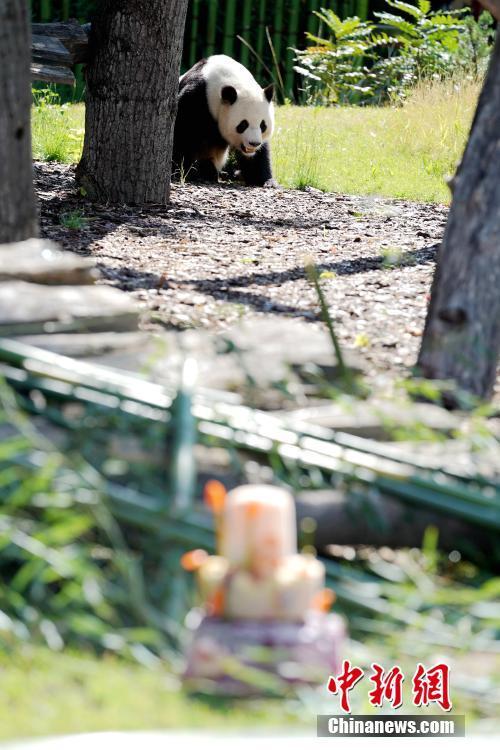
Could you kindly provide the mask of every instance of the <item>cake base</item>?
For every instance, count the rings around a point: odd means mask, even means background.
[[[325,684],[330,674],[340,670],[345,636],[345,622],[339,615],[310,612],[303,624],[278,621],[224,620],[220,618],[206,616],[198,610],[193,610],[185,621],[192,634],[192,639],[186,655],[187,663],[184,675],[184,685],[189,691],[231,696],[284,695],[294,686]]]

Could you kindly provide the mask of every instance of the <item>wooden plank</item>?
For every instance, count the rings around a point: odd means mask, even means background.
[[[0,246],[0,281],[11,280],[21,280],[50,285],[72,284],[79,285],[93,284],[99,275],[95,267],[95,259],[84,257],[68,251],[61,252],[54,243],[46,240],[30,239],[30,240]]]
[[[117,331],[136,330],[139,322],[139,307],[125,292],[104,285],[72,286],[47,286],[19,281],[7,281],[0,283],[0,336],[12,336],[48,333],[99,331]]]
[[[75,19],[69,21],[58,23],[36,23],[32,24],[32,34],[54,37],[58,39],[69,51],[72,56],[72,64],[87,62],[88,38],[85,28],[80,25]]]
[[[32,35],[32,41],[31,50],[33,59],[45,62],[53,62],[65,65],[72,65],[72,56],[68,49],[64,46],[60,40],[55,37],[40,35]]]
[[[36,80],[64,84],[75,85],[76,81],[75,77],[71,69],[63,66],[47,65],[37,61],[32,61],[31,66],[31,76],[32,80]]]

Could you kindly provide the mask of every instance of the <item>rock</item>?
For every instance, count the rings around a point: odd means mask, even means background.
[[[137,328],[139,321],[139,310],[131,298],[121,291],[104,286],[56,286],[52,287],[28,283],[24,281],[0,282],[0,335],[4,336],[81,331],[125,331]]]
[[[46,240],[31,239],[26,241],[4,245],[0,245],[0,281],[11,280],[21,280],[50,285],[82,285],[93,284],[99,276],[94,260],[67,251],[61,252],[53,242]]]
[[[30,335],[18,337],[19,342],[51,351],[55,353],[74,358],[96,359],[121,350],[131,351],[135,356],[139,347],[144,351],[155,337],[145,332],[136,331],[123,333],[109,332],[87,333],[63,333],[48,335],[44,334],[38,335]]]

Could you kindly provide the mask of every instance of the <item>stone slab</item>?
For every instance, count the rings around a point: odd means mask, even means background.
[[[137,329],[139,321],[139,309],[135,302],[125,293],[107,286],[47,286],[20,281],[0,282],[0,336],[16,336],[32,334],[82,331],[124,331]]]
[[[25,241],[0,246],[0,281],[11,280],[22,280],[41,284],[56,285],[64,284],[71,285],[80,285],[93,284],[99,276],[94,260],[66,251],[60,251],[55,244],[47,240],[30,239]]]

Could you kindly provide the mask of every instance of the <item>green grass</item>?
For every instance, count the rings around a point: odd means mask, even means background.
[[[172,729],[228,729],[246,726],[276,726],[283,723],[283,703],[272,701],[226,703],[203,701],[188,697],[179,687],[175,678],[163,668],[153,670],[109,657],[102,658],[81,654],[52,652],[46,648],[25,645],[14,649],[11,654],[0,651],[0,666],[2,698],[0,702],[0,740],[88,731]]]
[[[461,83],[428,83],[416,89],[402,107],[363,108],[358,107],[320,108],[286,106],[278,108],[276,133],[273,139],[274,164],[278,181],[286,187],[299,188],[310,186],[323,190],[354,194],[370,194],[432,202],[449,202],[449,191],[444,180],[453,174],[462,153],[472,118],[480,84],[465,81]],[[71,162],[79,159],[83,139],[84,106],[80,104],[61,107],[43,103],[33,110],[33,143],[35,159]]]
[[[324,190],[352,194],[371,194],[429,202],[449,202],[450,195],[445,179],[453,174],[463,151],[473,114],[479,85],[467,82],[459,86],[448,83],[423,86],[415,90],[403,106],[372,108],[347,107],[335,108],[303,108],[292,106],[280,108],[277,117],[277,130],[273,145],[275,168],[278,180],[287,187],[301,187],[308,185]]]
[[[33,155],[35,159],[43,161],[53,161],[73,163],[79,160],[82,148],[84,131],[84,104],[62,105],[48,102],[42,99],[40,105],[33,108],[32,125],[32,133]]]
[[[61,225],[68,229],[77,230],[83,229],[87,223],[85,218],[82,212],[76,210],[61,214],[59,221]]]

